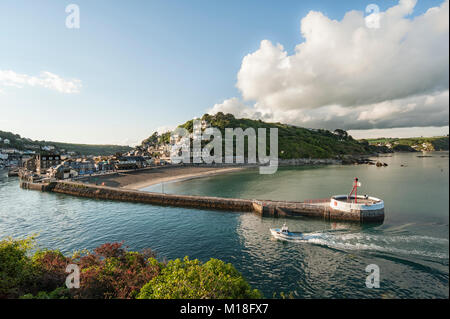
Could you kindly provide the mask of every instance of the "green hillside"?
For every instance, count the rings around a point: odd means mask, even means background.
[[[366,140],[372,145],[381,145],[383,146],[390,145],[394,151],[449,151],[449,136],[439,136],[437,137],[425,137],[403,138],[384,138],[372,139]]]
[[[208,122],[212,126],[217,128],[221,131],[223,138],[225,135],[225,128],[241,128],[244,130],[248,128],[254,128],[256,132],[258,128],[267,128],[267,135],[270,128],[278,128],[279,158],[285,159],[298,158],[333,158],[345,155],[356,155],[369,154],[379,152],[388,152],[387,148],[374,146],[364,141],[358,141],[354,139],[343,130],[337,130],[333,132],[326,130],[313,130],[280,123],[267,123],[259,120],[243,119],[237,119],[231,114],[224,114],[220,112],[215,115],[205,114],[201,119]],[[191,120],[179,126],[192,132],[193,121]],[[269,146],[267,142],[267,149]]]
[[[130,146],[110,145],[77,144],[46,141],[39,141],[21,137],[20,135],[9,132],[0,131],[0,137],[2,140],[0,143],[0,148],[4,147],[7,148],[13,148],[24,151],[25,150],[31,150],[38,151],[45,146],[52,146],[59,150],[64,150],[67,152],[75,152],[81,155],[112,155],[118,152],[126,152],[132,149]],[[10,144],[5,144],[2,142],[6,139],[10,140]]]

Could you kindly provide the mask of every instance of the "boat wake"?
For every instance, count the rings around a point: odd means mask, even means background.
[[[388,253],[407,255],[412,255],[442,259],[449,259],[448,252],[449,240],[444,238],[439,238],[424,236],[410,235],[392,236],[387,234],[381,235],[358,233],[344,233],[322,232],[314,232],[310,233],[304,233],[302,238],[277,238],[280,240],[295,242],[308,243],[327,247],[335,249],[353,251],[374,251]]]

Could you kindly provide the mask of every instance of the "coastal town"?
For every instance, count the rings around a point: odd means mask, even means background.
[[[22,138],[18,135],[14,135],[14,143],[9,139],[0,137],[0,169],[8,169],[8,176],[18,176],[23,180],[31,182],[48,182],[55,179],[59,180],[68,179],[76,180],[87,177],[111,174],[119,171],[136,170],[145,168],[167,166],[172,164],[171,156],[172,148],[180,139],[171,139],[170,132],[159,134],[155,131],[151,136],[135,147],[125,152],[116,152],[110,155],[104,155],[92,154],[88,155],[60,148],[54,145],[38,145],[30,139]],[[203,130],[210,126],[208,122],[202,120],[201,129]],[[195,138],[191,132],[190,139]],[[21,145],[16,148],[12,145]],[[192,151],[190,157],[194,156]]]
[[[174,145],[180,142],[180,138],[172,137],[170,132],[161,133],[155,132],[133,148],[128,147],[123,151],[114,151],[110,149],[108,154],[98,154],[99,148],[93,150],[93,154],[73,150],[74,144],[67,144],[72,150],[60,147],[61,143],[44,143],[20,137],[11,133],[3,132],[3,136],[10,136],[10,139],[0,137],[0,169],[8,169],[8,176],[18,176],[23,180],[31,182],[48,182],[52,180],[63,180],[67,179],[78,180],[87,177],[112,174],[129,170],[137,170],[151,167],[172,166],[171,157]],[[260,126],[276,127],[280,131],[279,138],[280,149],[279,156],[279,165],[326,164],[367,164],[382,167],[388,165],[378,160],[373,160],[368,157],[382,153],[403,152],[424,152],[448,150],[449,146],[449,136],[422,138],[410,138],[406,139],[392,138],[384,138],[369,140],[354,140],[346,131],[338,129],[334,131],[308,129],[276,123],[268,123],[238,119],[230,114],[219,113],[214,116],[205,114],[198,123],[202,132],[209,127],[217,127],[222,131],[231,126],[250,128]],[[198,137],[193,130],[193,119],[179,126],[188,129],[191,143]],[[293,148],[294,143],[306,143],[310,143],[312,151],[304,152],[297,147]],[[191,151],[190,158],[196,155]],[[296,136],[296,140],[292,141],[292,136]]]
[[[7,139],[1,140],[0,155],[0,169],[8,169],[9,176],[19,176],[23,179],[31,182],[44,181],[54,179],[75,179],[87,176],[108,174],[117,171],[139,169],[154,166],[163,166],[171,163],[170,156],[171,144],[159,143],[157,137],[154,143],[147,143],[142,145],[138,148],[124,153],[117,153],[113,155],[80,155],[75,152],[62,149],[57,149],[55,146],[49,145],[37,148],[34,146],[24,150],[20,150],[9,146],[11,142]]]
[[[170,138],[170,131],[159,135],[156,131],[139,145],[124,152],[116,152],[110,155],[88,154],[82,154],[52,145],[40,145],[30,139],[22,138],[18,134],[7,133],[15,138],[14,140],[0,137],[0,169],[9,169],[9,176],[18,176],[20,171],[21,178],[31,181],[54,178],[61,179],[83,177],[87,175],[108,173],[122,170],[139,169],[154,166],[162,166],[171,164],[171,156],[172,147],[177,141]],[[202,121],[202,131],[210,126],[206,121]],[[189,138],[193,138],[192,132]]]

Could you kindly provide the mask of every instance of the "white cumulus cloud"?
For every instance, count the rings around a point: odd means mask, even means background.
[[[79,93],[81,86],[81,80],[77,79],[64,79],[57,75],[50,72],[44,71],[39,74],[39,76],[33,76],[25,74],[21,74],[10,70],[0,70],[0,89],[6,87],[11,87],[22,88],[26,86],[36,87],[40,87],[54,90],[58,91],[62,93]]]
[[[214,113],[219,111],[233,113],[237,116],[284,122],[310,127],[357,129],[448,125],[449,55],[449,0],[444,1],[440,6],[428,9],[424,14],[411,18],[416,0],[401,0],[398,4],[380,13],[379,28],[367,28],[363,11],[350,11],[339,21],[330,19],[320,12],[311,11],[301,21],[300,29],[304,41],[296,46],[293,54],[289,55],[281,44],[274,44],[267,40],[261,41],[260,48],[244,57],[237,78],[237,86],[243,98],[232,98],[214,106],[207,112]]]

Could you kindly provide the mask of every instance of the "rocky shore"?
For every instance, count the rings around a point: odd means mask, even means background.
[[[347,156],[342,159],[342,164],[345,165],[365,165],[363,164],[370,165],[374,165],[378,167],[384,167],[388,166],[388,164],[380,161],[381,160],[375,160],[368,157],[361,157]]]

